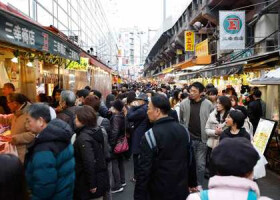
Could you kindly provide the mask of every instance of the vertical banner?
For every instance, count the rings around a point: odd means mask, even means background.
[[[219,14],[220,37],[220,50],[234,50],[245,49],[245,28],[246,24],[245,17],[245,11],[220,11]]]
[[[186,52],[190,51],[194,51],[195,35],[196,34],[192,31],[185,31],[185,50]]]

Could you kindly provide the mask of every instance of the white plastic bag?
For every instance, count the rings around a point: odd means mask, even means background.
[[[0,154],[12,154],[16,156],[18,156],[18,154],[16,146],[11,144],[12,143],[6,142],[4,142],[0,141]]]
[[[258,149],[256,148],[255,148],[256,150],[259,154],[260,158],[255,166],[253,170],[254,178],[255,180],[258,179],[262,178],[266,176],[266,170],[265,165],[268,163],[264,155],[260,153]]]

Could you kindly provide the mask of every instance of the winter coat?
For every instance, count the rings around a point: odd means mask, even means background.
[[[207,142],[207,146],[213,149],[214,148],[218,145],[219,141],[219,136],[215,134],[215,128],[218,126],[222,128],[222,130],[223,130],[227,129],[225,121],[224,123],[219,123],[216,117],[217,113],[217,111],[216,109],[210,114],[205,127],[205,131],[208,137]]]
[[[104,195],[109,189],[109,178],[104,154],[103,150],[104,146],[104,141],[102,131],[100,128],[84,127],[77,132],[77,137],[74,145],[76,164],[75,170],[76,174],[74,197],[75,200],[87,200],[100,197]],[[90,189],[96,188],[98,188],[97,189],[96,193],[91,193]]]
[[[247,200],[249,190],[252,190],[257,194],[258,200],[272,200],[269,198],[260,196],[260,192],[257,184],[253,181],[246,178],[237,177],[233,176],[215,176],[211,178],[210,177],[208,188],[209,188],[208,192],[209,200]],[[201,200],[200,195],[200,193],[192,193],[194,194],[190,194],[187,200]]]
[[[255,131],[259,122],[259,121],[263,114],[261,101],[262,100],[258,99],[256,100],[255,100],[249,103],[248,108],[248,116],[254,128],[254,132]]]
[[[54,119],[48,123],[47,127],[37,135],[33,143],[28,148],[28,152],[26,156],[25,169],[26,169],[25,173],[28,185],[32,195],[32,200],[41,200],[45,199],[52,200],[73,199],[73,195],[75,175],[75,170],[74,150],[71,141],[72,131],[69,125],[60,119]]]
[[[104,103],[105,102],[101,101],[100,106],[98,111],[101,116],[105,118],[109,118],[110,117],[110,113],[108,109]]]
[[[124,113],[120,112],[122,113],[117,114],[113,114],[110,120],[111,128],[111,134],[109,138],[109,143],[111,146],[113,151],[117,143],[117,140],[125,135],[125,118]]]
[[[0,123],[2,124],[9,125],[11,128],[11,135],[13,139],[13,143],[15,144],[17,149],[19,158],[22,162],[23,164],[26,151],[26,146],[31,143],[34,139],[35,138],[35,134],[27,130],[25,125],[27,117],[27,113],[26,112],[28,108],[30,105],[30,103],[27,103],[23,105],[21,109],[17,111],[13,114],[5,115],[0,115]]]
[[[69,107],[57,114],[57,118],[62,120],[69,124],[69,126],[73,129],[71,130],[75,130],[75,128],[74,121],[76,116],[75,115],[76,111],[78,107],[76,106],[71,106],[73,107]]]
[[[200,111],[199,116],[200,114],[201,130],[201,136],[202,142],[206,143],[207,141],[207,135],[205,129],[206,124],[210,114],[213,110],[213,105],[209,100],[205,99],[204,99],[201,104]],[[187,129],[189,126],[190,114],[191,104],[191,100],[188,98],[182,101],[180,105],[180,123],[184,125]]]
[[[251,141],[251,137],[248,132],[247,132],[245,128],[241,128],[238,134],[235,134],[237,135],[231,133],[230,130],[231,130],[230,127],[226,129],[225,129],[221,135],[220,137],[220,141],[225,138],[230,137],[230,138],[239,137],[244,137]]]
[[[135,107],[131,107],[128,112],[126,116],[129,122],[133,122],[134,124],[134,131],[132,135],[132,153],[135,154],[139,154],[140,152],[140,143],[143,136],[145,132],[149,129],[150,125],[149,120],[147,114],[148,106],[147,104],[143,104],[143,105]]]
[[[194,157],[190,155],[192,150],[191,148],[188,134],[185,128],[170,117],[164,117],[155,122],[152,129],[154,134],[157,146],[155,150],[150,148],[145,136],[143,138],[141,144],[141,148],[139,160],[138,173],[134,195],[134,200],[145,200],[149,199],[154,200],[185,200],[188,194],[187,188],[197,186],[195,162]]]

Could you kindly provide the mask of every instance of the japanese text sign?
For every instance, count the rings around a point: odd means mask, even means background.
[[[195,55],[198,57],[203,56],[207,56],[209,54],[208,49],[208,39],[205,40],[197,44],[195,48]]]
[[[79,56],[79,49],[70,43],[63,40],[54,34],[48,31],[37,25],[15,16],[4,11],[0,10],[0,40],[9,43],[19,46],[27,48],[35,49],[41,51],[46,52],[66,58],[71,60],[78,61],[80,57]]]
[[[220,50],[232,50],[245,49],[245,28],[246,24],[245,19],[245,11],[220,11],[219,14],[220,37]]]
[[[185,51],[194,51],[195,35],[196,34],[192,31],[185,31]]]

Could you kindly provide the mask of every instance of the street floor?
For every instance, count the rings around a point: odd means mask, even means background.
[[[266,196],[275,200],[280,200],[280,175],[277,174],[269,170],[267,170],[267,174],[265,178],[259,179],[257,182],[259,186],[260,190],[262,196]],[[134,186],[134,182],[133,184],[130,180],[133,175],[133,163],[132,159],[130,160],[125,162],[126,178],[126,182],[127,184],[123,192],[115,194],[113,194],[113,200],[133,200]]]

